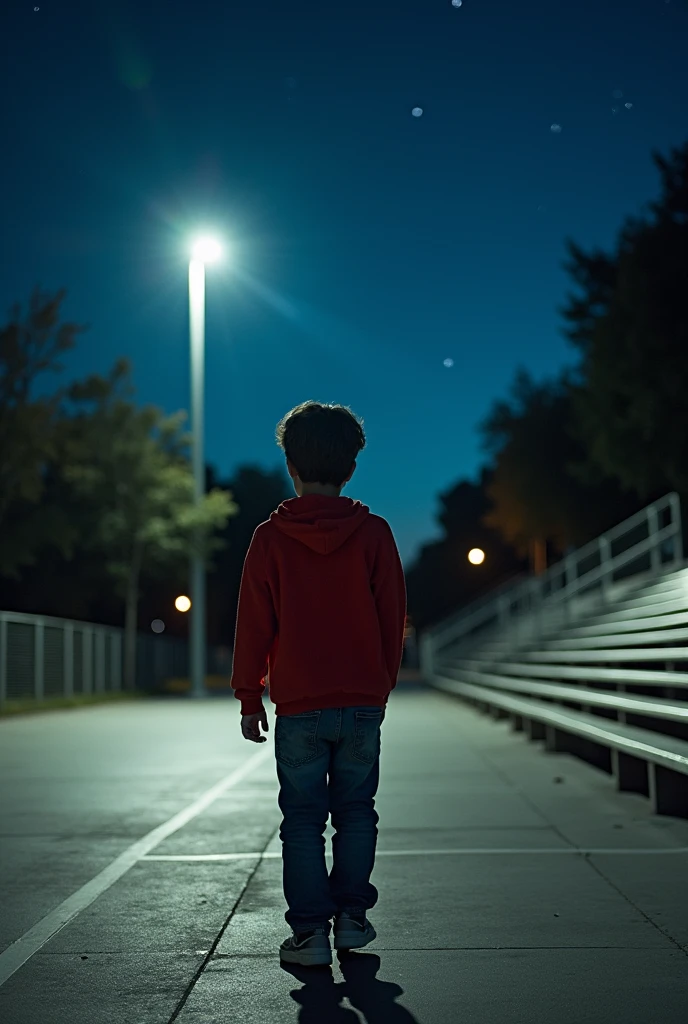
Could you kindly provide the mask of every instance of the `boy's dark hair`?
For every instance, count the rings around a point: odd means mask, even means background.
[[[283,448],[287,457],[298,471],[298,475],[303,483],[331,484],[339,487],[349,474],[353,462],[366,443],[365,436],[362,426],[363,422],[346,406],[320,403],[310,400],[297,406],[284,416],[277,426],[276,437],[278,446]]]

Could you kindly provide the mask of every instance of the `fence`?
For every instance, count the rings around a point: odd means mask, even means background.
[[[682,530],[680,500],[676,493],[671,493],[586,545],[568,554],[544,573],[504,587],[471,604],[422,634],[419,639],[421,669],[428,677],[432,674],[436,655],[445,647],[469,644],[478,637],[484,638],[486,629],[497,630],[506,637],[517,635],[518,641],[539,633],[559,620],[575,615],[580,597],[592,597],[603,603],[616,585],[642,573],[655,573],[668,568],[683,566]]]
[[[121,691],[123,684],[123,629],[47,616],[0,611],[0,706],[7,701],[42,699],[59,696],[68,697]],[[167,678],[187,676],[189,669],[188,642],[182,639],[138,633],[137,638],[137,681],[147,690],[160,689]],[[227,654],[221,649],[211,648],[208,653],[209,672],[216,671],[219,664],[227,671]]]

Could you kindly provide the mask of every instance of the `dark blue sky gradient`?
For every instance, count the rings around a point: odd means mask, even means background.
[[[688,137],[688,7],[685,0],[520,0],[466,0],[458,10],[447,0],[339,2],[271,0],[110,2],[8,2],[0,14],[2,240],[0,290],[2,309],[27,298],[33,285],[68,288],[67,315],[91,325],[67,363],[70,376],[107,371],[120,354],[132,357],[139,399],[172,410],[188,406],[186,243],[197,228],[210,225],[233,242],[233,262],[208,273],[206,450],[208,459],[228,476],[239,463],[283,466],[273,431],[283,412],[304,399],[347,403],[364,419],[368,442],[347,493],[390,520],[407,568],[417,545],[435,536],[436,495],[461,477],[474,475],[481,462],[476,426],[507,388],[519,363],[541,377],[572,361],[558,314],[569,284],[561,267],[567,235],[585,246],[611,244],[622,220],[655,195],[658,183],[649,152],[680,144]]]

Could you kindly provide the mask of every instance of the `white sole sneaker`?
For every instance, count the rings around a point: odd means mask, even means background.
[[[280,960],[290,963],[299,964],[304,966],[331,965],[333,961],[329,939],[323,934],[318,933],[298,944],[294,935],[289,938],[280,946]]]
[[[335,920],[334,927],[334,948],[338,950],[346,950],[362,948],[376,938],[376,933],[371,923],[366,919],[364,925],[362,925],[345,913]]]

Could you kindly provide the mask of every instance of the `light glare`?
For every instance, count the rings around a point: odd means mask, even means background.
[[[181,595],[176,598],[175,603],[175,607],[178,611],[183,612],[187,612],[191,607],[191,600],[187,597],[189,596]]]
[[[468,555],[468,559],[470,563],[474,565],[478,565],[482,564],[485,560],[485,554],[483,550],[478,548],[474,548],[469,551]]]
[[[196,240],[192,247],[192,254],[193,258],[205,264],[215,262],[221,258],[222,254],[222,248],[218,240],[209,236],[204,236]]]

